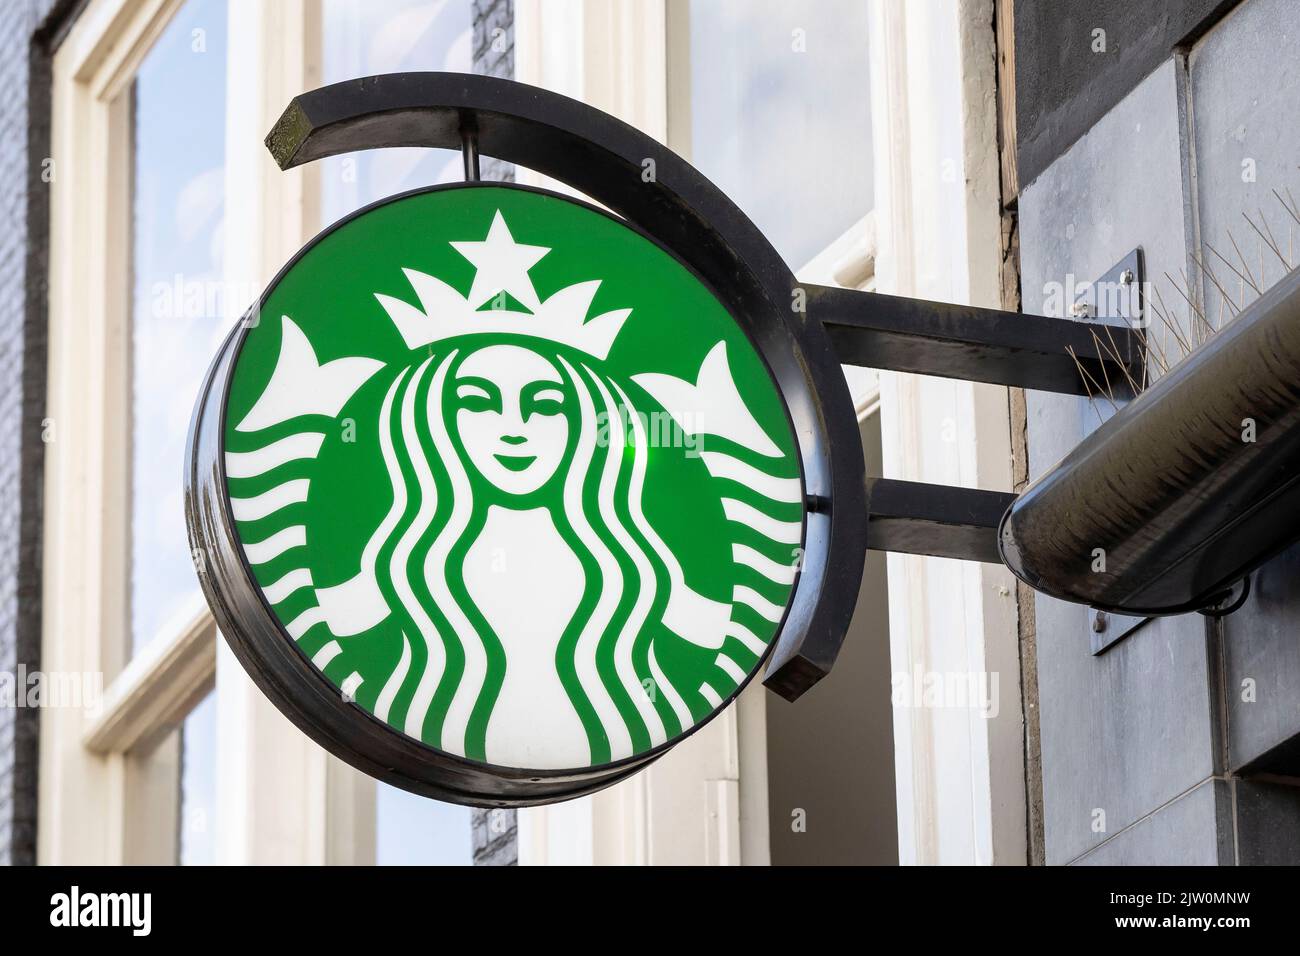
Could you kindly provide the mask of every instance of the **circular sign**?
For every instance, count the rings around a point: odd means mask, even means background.
[[[798,574],[806,518],[798,447],[780,391],[748,336],[704,283],[678,259],[624,221],[566,197],[516,186],[467,184],[418,191],[379,202],[323,232],[281,273],[219,355],[196,414],[191,448],[202,507],[188,509],[206,591],[228,642],[270,698],[316,740],[362,769],[410,789],[463,803],[523,804],[578,795],[622,778],[707,721],[741,691],[779,632]]]

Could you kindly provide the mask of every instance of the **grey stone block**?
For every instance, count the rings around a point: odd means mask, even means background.
[[[1227,823],[1231,802],[1230,785],[1220,780],[1208,780],[1111,837],[1075,862],[1079,865],[1131,866],[1136,865],[1177,866],[1209,866],[1233,863],[1231,828]]]
[[[1083,135],[1168,56],[1175,46],[1223,12],[1224,0],[1092,0],[1088,3],[1045,3],[1040,0],[1019,0],[1013,5],[1016,48],[1018,162],[1022,184],[1032,181],[1079,137]]]
[[[1240,865],[1300,865],[1300,785],[1249,780],[1235,780],[1237,817],[1237,860]]]
[[[1300,227],[1272,191],[1276,190],[1289,205],[1300,198],[1300,131],[1290,119],[1300,110],[1300,64],[1295,57],[1296,9],[1292,0],[1252,0],[1239,6],[1196,45],[1189,58],[1195,136],[1200,243],[1214,248],[1263,289],[1285,274],[1285,264],[1246,220],[1246,215],[1293,262],[1300,260],[1295,240]],[[1223,621],[1223,652],[1227,689],[1229,767],[1236,770],[1272,752],[1271,771],[1300,776],[1300,617],[1294,582],[1300,577],[1300,547],[1294,547],[1258,571],[1247,604]],[[1203,258],[1237,304],[1249,304],[1257,294],[1206,249]],[[1208,278],[1202,283],[1207,316],[1215,323],[1232,317],[1219,289]]]
[[[1046,862],[1060,864],[1076,859],[1106,838],[1092,830],[1096,812],[1104,811],[1109,834],[1131,826],[1215,772],[1211,678],[1205,620],[1197,615],[1155,621],[1096,658],[1090,653],[1091,610],[1038,595],[1036,613]],[[1149,76],[1024,190],[1019,201],[1024,311],[1062,314],[1074,296],[1056,296],[1065,308],[1045,309],[1054,287],[1098,278],[1133,247],[1143,248],[1150,274],[1178,274],[1185,264],[1184,122],[1176,65],[1171,59]],[[1029,391],[1026,395],[1031,479],[1041,475],[1082,439],[1110,409],[1107,403]]]

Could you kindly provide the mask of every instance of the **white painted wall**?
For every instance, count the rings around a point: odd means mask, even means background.
[[[876,281],[879,291],[999,308],[1000,224],[992,0],[967,0],[938,4],[872,0],[871,43],[877,237]],[[1024,863],[1026,854],[1022,728],[1014,585],[1004,567],[891,553],[888,560],[892,667],[896,677],[928,674],[997,675],[998,715],[990,720],[975,709],[895,705],[894,718],[901,863]],[[886,372],[880,378],[884,471],[886,477],[1009,491],[1012,479],[1007,390],[1001,387]]]

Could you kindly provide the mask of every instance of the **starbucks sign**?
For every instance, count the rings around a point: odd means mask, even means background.
[[[687,735],[727,705],[758,670],[782,625],[802,565],[805,491],[790,414],[768,366],[742,326],[691,268],[629,223],[571,198],[515,186],[469,183],[399,195],[355,214],[318,237],[288,265],[223,347],[195,415],[191,528],[206,590],[228,642],[271,698],[316,739],[365,770],[433,795],[469,802],[533,802],[612,782]]]

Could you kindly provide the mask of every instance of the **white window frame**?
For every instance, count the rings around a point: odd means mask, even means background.
[[[215,684],[217,691],[217,860],[224,863],[362,863],[374,860],[374,783],[312,744],[258,692],[221,640],[203,600],[128,661],[127,588],[129,401],[130,112],[124,95],[141,63],[184,0],[90,0],[57,50],[53,63],[48,416],[45,479],[42,665],[46,674],[101,674],[106,686],[100,711],[46,707],[41,713],[38,860],[47,864],[165,863],[176,859],[175,815],[179,798],[176,728]],[[226,288],[260,289],[316,229],[319,187],[313,169],[278,172],[261,141],[292,96],[318,84],[320,0],[229,0],[226,130]]]
[[[960,0],[943,4],[871,0],[869,25],[876,217],[880,248],[875,278],[882,293],[1001,308],[1001,217],[992,0]],[[1026,852],[1023,721],[1014,577],[1002,566],[892,553],[888,555],[891,660],[894,673],[956,672],[999,675],[999,709],[991,719],[970,708],[962,721],[939,720],[925,707],[894,706],[894,724],[899,850],[901,864],[1025,864]],[[1006,387],[884,371],[879,375],[884,477],[994,490],[1012,489],[1008,392]]]

